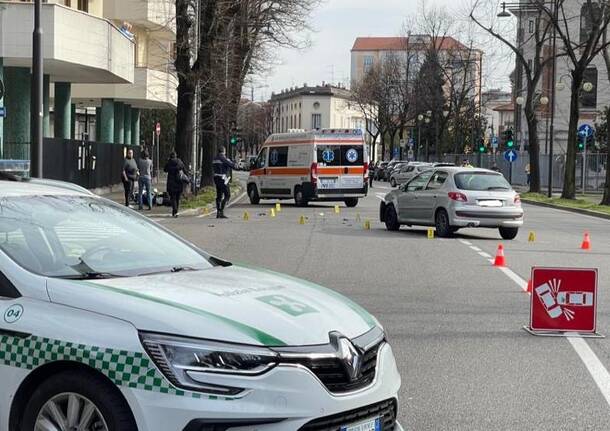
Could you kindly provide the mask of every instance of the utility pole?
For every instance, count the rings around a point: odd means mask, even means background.
[[[35,0],[34,7],[33,53],[32,62],[32,93],[31,116],[30,173],[31,177],[43,178],[43,139],[42,135],[43,123],[43,63],[42,40],[41,15],[41,0]]]

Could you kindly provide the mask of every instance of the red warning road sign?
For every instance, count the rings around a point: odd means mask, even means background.
[[[594,333],[596,329],[597,283],[597,269],[561,268],[551,268],[533,267],[532,272],[532,280],[533,290],[531,296],[530,328],[535,331],[548,331]]]
[[[161,127],[160,122],[157,122],[155,126],[155,132],[157,136],[159,136],[161,132]]]

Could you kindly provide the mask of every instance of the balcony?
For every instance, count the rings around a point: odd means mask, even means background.
[[[177,79],[172,73],[147,68],[139,67],[135,69],[135,79],[133,84],[105,85],[74,85],[72,88],[72,99],[77,103],[82,102],[86,106],[98,105],[101,98],[110,98],[127,103],[134,107],[143,108],[175,108],[177,103],[177,96],[176,89],[178,84]]]
[[[53,81],[63,81],[77,83],[126,83],[134,81],[134,43],[124,35],[108,20],[57,4],[45,3],[42,7],[44,73],[50,75]],[[28,3],[0,1],[0,55],[4,60],[4,67],[32,67],[32,57],[33,3]]]
[[[175,1],[171,0],[104,0],[104,16],[109,19],[119,21],[127,21],[134,25],[141,26],[153,32],[155,37],[165,39],[175,39],[176,26],[175,17]]]

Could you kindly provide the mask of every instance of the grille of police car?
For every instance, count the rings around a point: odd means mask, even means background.
[[[308,423],[299,429],[299,431],[338,431],[347,424],[352,424],[374,418],[381,418],[381,429],[384,431],[391,431],[395,429],[397,414],[397,406],[396,401],[392,399],[364,407],[334,415],[317,419]]]
[[[299,359],[298,363],[306,367],[312,371],[331,393],[345,393],[363,388],[371,384],[374,380],[376,372],[377,359],[379,350],[383,343],[383,341],[365,351],[362,355],[360,370],[355,379],[351,379],[346,371],[343,363],[338,358],[306,359]]]

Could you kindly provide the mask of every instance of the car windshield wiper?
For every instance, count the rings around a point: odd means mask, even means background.
[[[198,268],[187,266],[182,266],[179,265],[168,268],[167,268],[160,270],[155,270],[148,272],[142,272],[137,274],[137,276],[142,276],[159,274],[166,273],[174,273],[186,271],[195,271],[199,270]]]
[[[114,278],[124,277],[126,276],[107,272],[98,271],[94,269],[90,266],[80,257],[78,257],[79,263],[75,265],[71,265],[70,268],[78,272],[78,274],[70,275],[59,276],[59,278],[72,279],[101,279]]]

